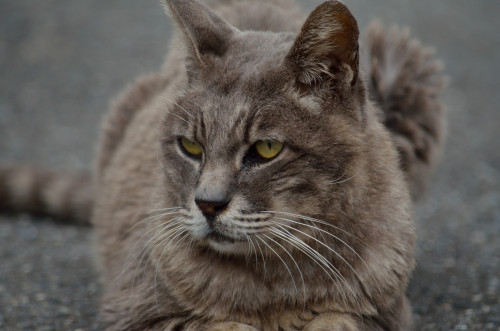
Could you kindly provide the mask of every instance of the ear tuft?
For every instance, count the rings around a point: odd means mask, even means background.
[[[178,24],[188,41],[192,55],[203,65],[203,55],[208,54],[219,56],[223,55],[227,49],[231,38],[233,34],[239,31],[238,30],[197,0],[166,0],[167,8],[167,12]]]
[[[358,77],[359,58],[358,51],[358,44],[359,32],[356,20],[346,6],[338,0],[328,0],[316,8],[310,15],[304,24],[289,53],[287,59],[291,64],[299,82],[309,85],[322,82],[325,78],[333,78],[346,80],[352,85],[356,84]]]

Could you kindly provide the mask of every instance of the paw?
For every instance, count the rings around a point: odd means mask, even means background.
[[[353,318],[348,315],[339,313],[324,313],[326,314],[321,314],[316,317],[303,328],[303,331],[359,331],[358,324]]]
[[[234,322],[219,322],[210,325],[207,330],[210,331],[259,331],[259,330],[252,326],[245,324]]]

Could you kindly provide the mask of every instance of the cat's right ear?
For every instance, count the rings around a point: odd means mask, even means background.
[[[225,53],[234,34],[240,31],[231,25],[204,5],[196,0],[166,0],[167,8],[167,14],[173,18],[182,32],[187,43],[189,54],[198,65],[205,65],[207,55],[221,56]]]
[[[359,30],[355,19],[348,9],[342,2],[335,0],[327,0],[312,12],[304,24],[287,57],[287,61],[299,83],[308,85],[319,84],[332,81],[347,86],[353,86],[357,83],[359,66],[358,45]]]

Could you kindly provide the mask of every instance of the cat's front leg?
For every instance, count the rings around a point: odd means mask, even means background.
[[[229,321],[221,322],[207,322],[199,320],[194,320],[187,323],[173,320],[165,323],[161,331],[171,331],[175,330],[190,331],[259,331],[259,329],[249,325],[241,323]]]
[[[323,313],[318,315],[302,329],[305,331],[372,331],[376,331],[378,330],[382,331],[381,327],[367,321],[362,322],[357,318],[350,315],[338,312],[329,312],[327,313]]]
[[[232,322],[228,321],[229,322],[220,322],[212,324],[207,328],[207,331],[258,331],[258,329],[254,327],[249,325],[236,322]]]

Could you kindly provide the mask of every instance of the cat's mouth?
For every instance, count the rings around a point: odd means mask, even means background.
[[[216,229],[212,228],[211,228],[206,235],[207,238],[217,243],[235,243],[235,239],[232,238],[222,233]]]

